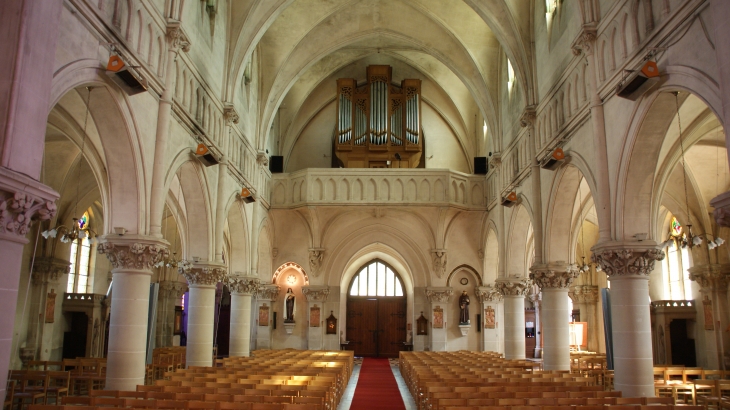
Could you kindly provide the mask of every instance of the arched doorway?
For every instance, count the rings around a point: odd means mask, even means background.
[[[347,307],[347,336],[356,356],[366,356],[397,357],[406,339],[406,298],[401,278],[389,265],[378,259],[369,262],[363,266],[353,278],[348,288]]]

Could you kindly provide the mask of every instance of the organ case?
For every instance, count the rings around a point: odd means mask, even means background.
[[[416,168],[419,164],[423,148],[423,138],[421,128],[421,79],[404,79],[400,86],[391,84],[392,70],[391,66],[373,65],[367,67],[367,83],[358,86],[356,79],[337,79],[337,121],[334,144],[336,155],[344,168]]]

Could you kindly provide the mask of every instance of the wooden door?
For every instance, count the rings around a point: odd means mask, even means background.
[[[389,357],[397,357],[406,339],[406,297],[367,298],[363,297],[349,297],[347,304],[347,337],[356,356]]]

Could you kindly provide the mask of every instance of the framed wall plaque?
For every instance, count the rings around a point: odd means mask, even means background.
[[[320,307],[319,307],[315,304],[314,306],[310,308],[310,327],[320,327]]]
[[[443,309],[439,306],[435,306],[437,307],[433,309],[433,328],[442,329],[444,326]]]
[[[263,305],[259,307],[259,326],[268,326],[269,324],[269,307],[265,302]]]

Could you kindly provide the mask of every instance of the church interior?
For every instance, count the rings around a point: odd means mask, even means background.
[[[94,361],[98,375],[80,390],[131,391],[181,372],[255,363],[263,367],[296,360],[339,362],[336,391],[310,408],[336,408],[354,367],[367,380],[359,358],[388,358],[420,408],[439,407],[436,398],[423,393],[421,368],[437,369],[436,360],[494,368],[524,367],[528,372],[568,372],[625,397],[684,397],[682,388],[667,386],[674,368],[692,388],[691,404],[718,409],[690,379],[712,380],[715,396],[730,395],[719,387],[730,371],[730,247],[730,184],[726,119],[730,122],[730,52],[721,44],[730,37],[730,1],[714,0],[21,0],[0,2],[0,268],[0,392],[12,410],[23,410],[29,371],[71,360]],[[582,356],[597,369],[581,369]]]

